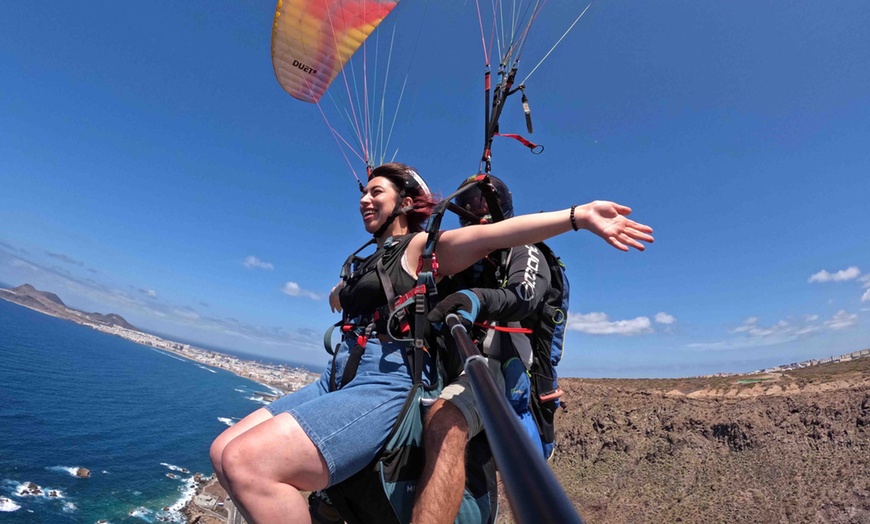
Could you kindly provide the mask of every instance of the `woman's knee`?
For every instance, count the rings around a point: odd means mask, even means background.
[[[277,417],[227,442],[220,454],[219,460],[224,478],[237,490],[252,483],[278,482],[307,490],[321,489],[326,486],[329,476],[329,471],[323,458],[318,449],[290,415]]]
[[[217,437],[212,443],[209,450],[209,458],[216,472],[222,473],[222,454],[226,445],[227,441],[222,434]]]
[[[264,408],[260,408],[247,416],[236,424],[225,430],[212,442],[209,452],[209,456],[212,464],[219,476],[222,474],[223,462],[222,458],[225,447],[231,442],[272,417],[271,413]]]
[[[223,446],[212,446],[214,454],[212,460],[214,465],[216,458],[223,476],[227,482],[236,488],[253,480],[250,478],[256,476],[253,466],[262,459],[256,455],[257,447],[248,445],[243,438],[237,438],[228,442]]]

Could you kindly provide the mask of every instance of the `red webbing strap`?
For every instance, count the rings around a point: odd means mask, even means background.
[[[539,396],[541,403],[546,402],[560,398],[564,393],[562,389],[557,389],[547,394]]]
[[[475,322],[474,325],[485,329],[490,329],[501,332],[509,333],[513,333],[532,334],[534,330],[527,328],[492,325],[484,322]]]
[[[413,297],[418,294],[426,294],[426,284],[419,284],[408,292],[399,297],[396,298],[393,303],[393,309],[397,308]]]
[[[495,136],[500,136],[514,139],[518,141],[525,146],[534,152],[534,150],[542,146],[533,143],[518,134],[504,133],[506,134],[499,133],[495,133]]]

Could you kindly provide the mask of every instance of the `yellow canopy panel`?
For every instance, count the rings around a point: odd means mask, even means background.
[[[279,0],[274,19],[271,48],[273,67],[280,85],[293,97],[308,102],[317,102],[345,64],[373,31],[395,6],[399,0]]]

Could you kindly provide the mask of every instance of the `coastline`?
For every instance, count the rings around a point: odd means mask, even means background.
[[[72,316],[57,314],[53,311],[20,301],[14,292],[3,288],[0,298],[12,303],[46,315],[65,320],[151,348],[168,352],[201,365],[221,369],[258,383],[274,391],[271,396],[264,393],[265,400],[269,400],[294,391],[318,379],[320,375],[304,368],[267,364],[246,360],[230,355],[166,339],[133,329],[90,321],[83,315]],[[222,524],[227,521],[228,509],[227,494],[219,484],[214,474],[207,476],[197,473],[191,477],[193,488],[174,504],[190,524]],[[63,307],[66,313],[76,311]],[[202,453],[209,453],[206,448]]]
[[[270,397],[264,393],[265,400],[271,400],[299,389],[305,385],[318,379],[319,375],[303,368],[271,365],[245,360],[226,354],[168,340],[143,332],[126,329],[122,327],[83,324],[102,332],[114,335],[144,346],[168,352],[199,364],[226,370],[240,377],[250,379],[267,387],[278,393]],[[180,513],[187,519],[188,524],[223,524],[228,522],[228,510],[232,511],[232,503],[228,501],[228,496],[214,474],[207,477],[198,474],[194,476],[194,488],[187,499],[183,498],[176,503],[181,505]]]
[[[61,315],[38,304],[27,303],[12,290],[0,289],[0,298],[7,301],[34,311],[91,328],[145,346],[169,352],[200,364],[225,370],[277,390],[282,394],[292,392],[317,379],[320,375],[304,368],[281,365],[272,365],[243,359],[217,351],[203,349],[186,343],[176,342],[134,329],[129,329],[118,325],[98,323],[89,320],[76,311],[63,306],[64,313],[78,313],[76,316]]]
[[[213,475],[196,481],[195,491],[191,498],[184,503],[181,513],[189,524],[223,524],[228,522],[228,514],[231,504],[227,504],[227,494],[217,481],[216,477]]]

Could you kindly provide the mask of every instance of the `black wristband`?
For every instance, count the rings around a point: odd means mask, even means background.
[[[570,210],[570,217],[571,225],[574,231],[578,231],[579,229],[575,219],[575,209],[578,205],[573,205]]]

